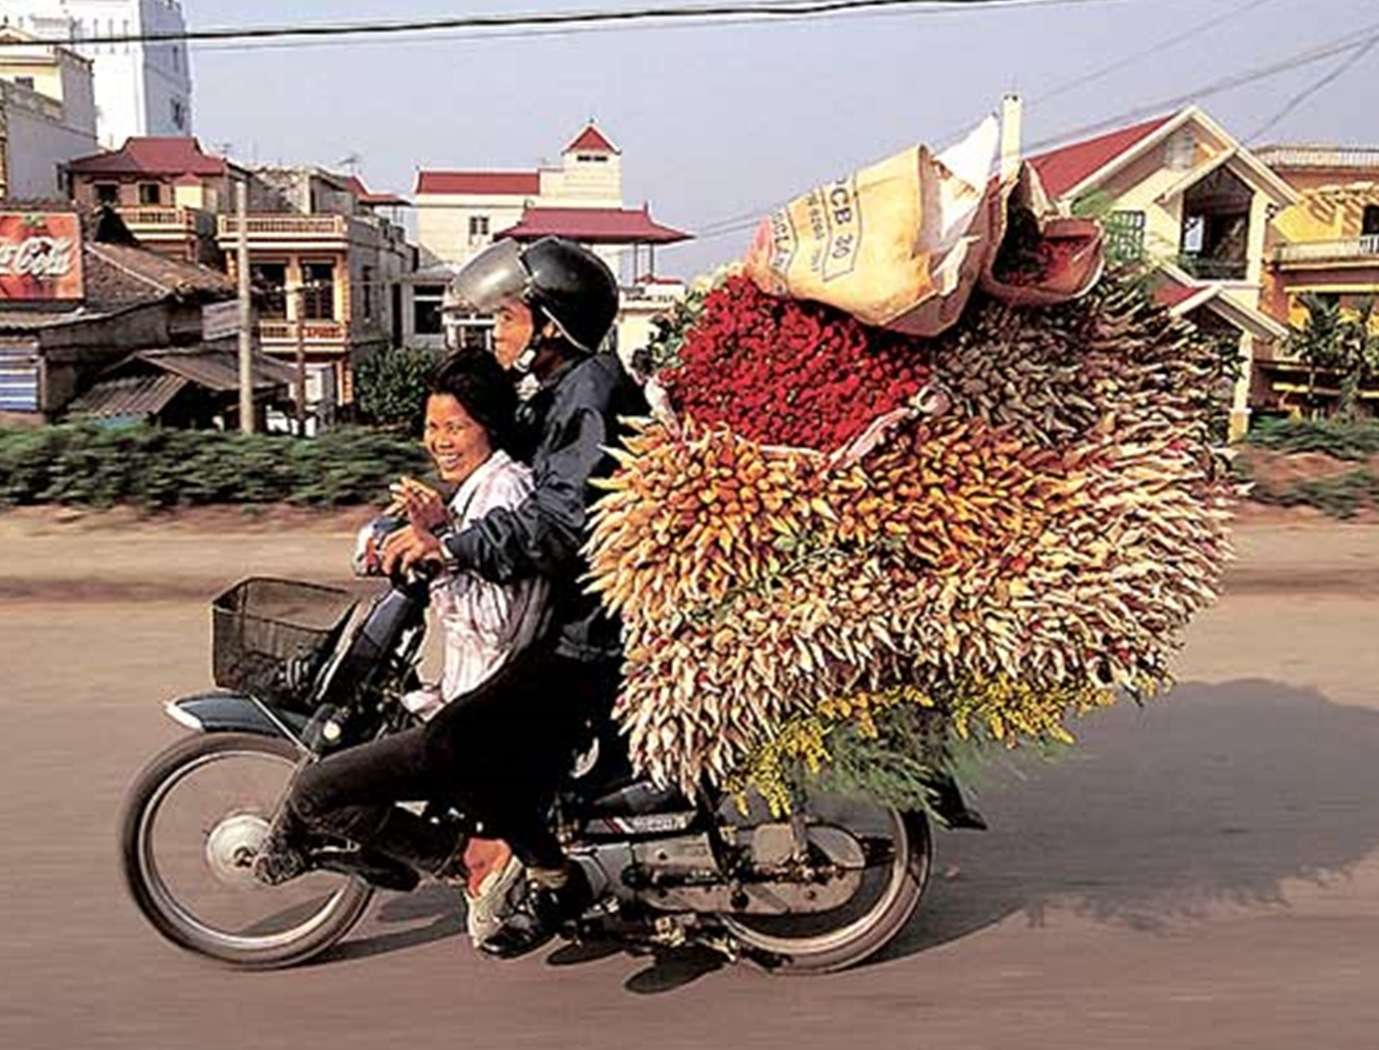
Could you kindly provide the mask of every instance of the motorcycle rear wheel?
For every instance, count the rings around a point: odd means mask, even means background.
[[[928,820],[923,813],[875,807],[880,822],[888,825],[892,843],[890,861],[876,873],[875,900],[861,905],[861,911],[838,909],[838,913],[777,918],[723,915],[724,925],[744,944],[765,954],[774,974],[800,976],[834,972],[858,964],[883,949],[903,930],[914,914],[926,889],[933,860],[933,842]]]
[[[247,862],[290,781],[300,755],[289,741],[249,733],[200,734],[181,740],[154,757],[139,775],[128,793],[120,825],[122,869],[128,889],[145,918],[167,939],[182,948],[247,969],[269,969],[299,964],[342,939],[362,916],[372,896],[372,887],[359,879],[331,873],[312,873],[275,888],[254,884]],[[212,811],[172,835],[172,848],[164,864],[157,835],[165,806],[172,811],[168,822],[177,824],[177,806],[168,804],[175,790],[199,777],[227,771],[261,781],[228,797],[212,797]],[[205,907],[187,901],[183,890],[205,886],[212,892],[191,894],[206,901]],[[262,909],[270,913],[253,921],[243,916],[246,902],[252,912]],[[239,916],[230,923],[207,914],[216,911]],[[273,920],[289,924],[285,929],[268,929]],[[308,898],[290,906],[287,901]]]

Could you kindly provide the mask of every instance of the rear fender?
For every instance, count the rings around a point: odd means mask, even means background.
[[[249,695],[231,692],[212,692],[168,700],[164,706],[165,713],[180,724],[195,731],[208,733],[243,732],[286,739],[303,748],[302,735],[308,720],[304,716],[275,708]]]

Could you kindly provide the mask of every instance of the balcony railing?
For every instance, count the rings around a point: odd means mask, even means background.
[[[347,327],[342,321],[305,321],[303,325],[302,339],[306,343],[343,343],[347,337]],[[259,323],[259,336],[263,343],[284,343],[295,344],[297,337],[295,322],[283,320],[264,320]]]
[[[173,207],[142,206],[144,207],[121,207],[116,209],[118,214],[128,227],[155,227],[166,229],[184,230],[193,228],[195,224],[195,216],[188,209]]]
[[[1315,242],[1304,242],[1280,245],[1275,252],[1275,260],[1282,264],[1324,262],[1355,260],[1379,262],[1379,234],[1347,239]]]
[[[1177,259],[1178,266],[1190,275],[1201,280],[1218,281],[1228,280],[1241,281],[1247,279],[1249,262],[1244,259],[1223,259],[1193,254],[1182,254]]]
[[[348,234],[347,217],[338,215],[314,215],[273,214],[269,215],[250,215],[246,221],[246,229],[251,240],[255,238],[272,239],[342,239]],[[219,217],[219,238],[237,239],[238,235],[238,217],[232,215]]]

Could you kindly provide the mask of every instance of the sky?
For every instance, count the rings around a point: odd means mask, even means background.
[[[1070,0],[983,9],[924,8],[781,23],[500,35],[342,41],[293,47],[265,43],[192,45],[195,129],[203,144],[244,160],[334,166],[354,154],[369,188],[411,195],[417,168],[528,168],[551,161],[591,115],[623,151],[624,198],[630,207],[649,202],[656,220],[704,236],[658,253],[658,271],[689,277],[741,255],[751,235],[741,224],[811,187],[917,142],[944,145],[998,106],[1002,93],[1015,89],[1026,99],[1025,142],[1045,143],[1122,114],[1132,124],[1157,105],[1335,41],[1379,34],[1379,6],[1372,0]],[[1203,98],[1203,107],[1243,140],[1281,113],[1283,117],[1255,141],[1379,143],[1379,51],[1377,47],[1359,57],[1341,55]],[[570,9],[573,0],[447,3],[440,0],[237,0],[232,4],[182,0],[192,28],[446,17],[459,14]],[[644,7],[670,0],[587,0],[586,8]],[[1073,82],[1114,65],[1115,69],[1080,85]],[[1217,18],[1213,28],[1187,32]]]

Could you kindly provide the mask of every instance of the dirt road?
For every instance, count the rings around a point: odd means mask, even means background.
[[[434,888],[383,900],[349,941],[314,965],[283,974],[235,974],[167,948],[139,919],[118,881],[113,834],[121,793],[144,759],[180,732],[158,712],[162,698],[206,684],[209,594],[248,571],[341,580],[351,521],[295,521],[286,532],[159,525],[121,527],[11,515],[0,517],[0,703],[6,745],[0,795],[0,935],[0,1046],[22,1050],[95,1048],[464,1046],[505,1047],[990,1047],[1373,1048],[1379,1012],[1373,989],[1379,954],[1379,529],[1320,525],[1244,528],[1227,597],[1195,626],[1180,669],[1183,686],[1162,704],[1109,712],[1081,726],[1082,752],[1060,764],[988,784],[980,799],[993,831],[940,837],[938,873],[921,915],[885,959],[843,975],[803,981],[772,979],[749,968],[717,969],[708,957],[575,959],[568,951],[504,966],[486,965],[471,954],[448,894]]]

